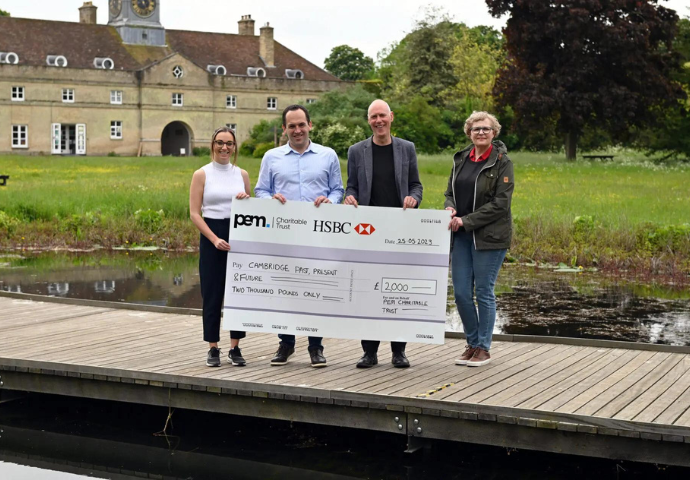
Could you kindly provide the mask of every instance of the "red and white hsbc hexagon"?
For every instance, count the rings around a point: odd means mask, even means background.
[[[375,229],[373,225],[365,223],[359,223],[354,229],[358,234],[363,235],[370,235],[375,232],[376,229]]]

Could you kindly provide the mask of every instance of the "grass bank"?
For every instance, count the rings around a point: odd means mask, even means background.
[[[623,151],[611,162],[584,161],[566,162],[561,155],[519,152],[511,155],[515,165],[516,189],[513,199],[515,233],[511,256],[522,261],[551,262],[588,266],[643,270],[672,275],[690,273],[690,165],[658,166],[639,153]],[[22,248],[152,246],[179,249],[196,249],[198,235],[188,219],[188,189],[193,171],[208,162],[209,158],[40,157],[0,156],[0,174],[10,174],[8,185],[0,188],[0,249]],[[422,208],[443,208],[443,196],[451,166],[450,155],[423,156],[419,158],[420,175],[425,188]],[[257,179],[260,159],[240,158],[238,163],[248,171],[253,185]],[[341,165],[346,176],[344,160]]]

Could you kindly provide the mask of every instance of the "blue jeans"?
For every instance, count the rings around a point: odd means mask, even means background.
[[[456,304],[467,338],[468,345],[473,348],[478,347],[489,352],[496,316],[496,304],[494,290],[495,283],[501,266],[507,251],[506,249],[484,250],[475,250],[472,232],[459,231],[454,234],[453,243],[451,272]],[[477,305],[475,307],[474,298],[476,292]]]
[[[286,346],[293,348],[295,347],[295,336],[286,334],[278,334],[281,341],[280,344]],[[316,348],[323,349],[322,342],[323,337],[312,337],[308,337],[309,345],[308,350],[311,351]]]

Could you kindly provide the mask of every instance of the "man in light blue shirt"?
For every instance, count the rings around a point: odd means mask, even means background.
[[[263,157],[255,192],[256,198],[274,198],[284,204],[287,200],[313,202],[317,207],[322,203],[339,204],[342,200],[344,192],[339,160],[334,150],[311,142],[309,135],[312,125],[307,109],[300,105],[290,105],[283,111],[282,122],[283,132],[288,136],[289,142],[283,146],[269,150]],[[279,334],[281,341],[277,352],[271,361],[271,365],[284,365],[294,352],[295,336]],[[312,367],[326,367],[327,361],[323,354],[322,337],[309,337],[309,351]]]

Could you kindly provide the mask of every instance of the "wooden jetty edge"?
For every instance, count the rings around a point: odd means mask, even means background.
[[[197,315],[171,313],[170,309],[100,306],[84,301],[39,301],[23,294],[1,293],[0,298],[0,398],[17,391],[36,392],[153,405],[380,431],[407,436],[410,450],[434,439],[690,467],[690,347],[682,347],[546,337],[495,336],[491,364],[476,369],[453,365],[465,342],[459,338],[447,338],[445,345],[408,344],[409,369],[393,369],[387,344],[381,345],[378,367],[362,370],[353,367],[362,352],[358,341],[325,339],[324,344],[329,366],[324,369],[310,369],[305,338],[298,337],[297,350],[288,364],[280,368],[268,365],[278,343],[273,334],[249,334],[241,346],[248,365],[242,368],[225,364],[215,369],[204,366],[206,347],[200,339],[202,323]]]

